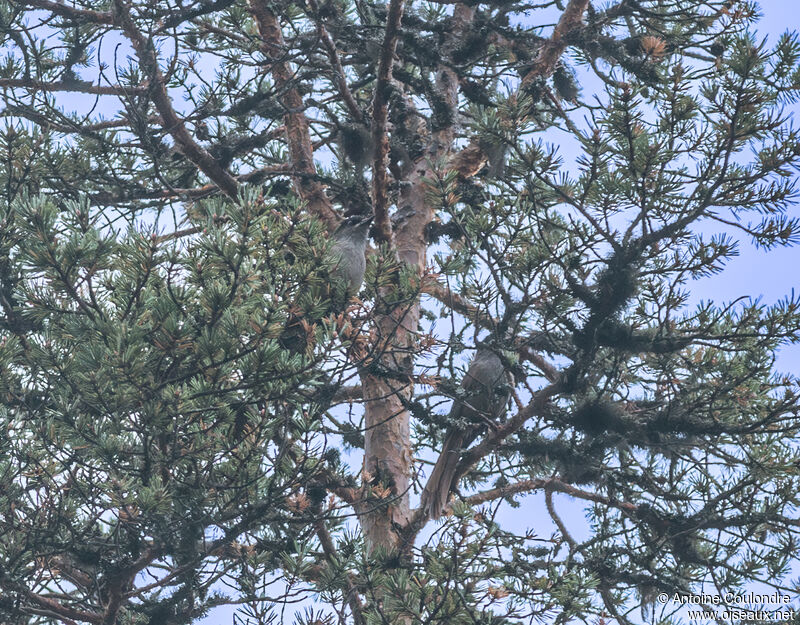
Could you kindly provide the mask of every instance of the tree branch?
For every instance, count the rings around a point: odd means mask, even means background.
[[[467,317],[477,325],[491,330],[497,327],[498,322],[467,299],[439,282],[434,277],[423,280],[422,292],[434,298],[459,313]],[[512,347],[516,350],[521,360],[527,360],[539,368],[549,382],[555,382],[560,375],[557,369],[549,363],[527,343],[529,339],[522,337],[516,339]]]
[[[286,110],[284,121],[292,172],[305,175],[294,176],[294,184],[298,194],[307,204],[308,209],[325,223],[329,230],[333,230],[339,221],[321,183],[314,179],[316,170],[313,159],[313,148],[310,136],[309,123],[303,111],[303,101],[297,89],[292,85],[293,77],[288,65],[277,55],[283,51],[284,45],[283,35],[277,19],[265,0],[250,0],[250,9],[257,23],[262,42],[261,47],[262,52],[271,63],[271,72],[276,85],[283,93],[280,99]]]
[[[235,200],[238,195],[238,183],[205,149],[196,143],[175,111],[166,89],[164,77],[161,72],[152,42],[144,37],[133,21],[128,4],[123,0],[115,0],[114,5],[117,19],[125,35],[130,41],[138,57],[140,67],[149,80],[149,93],[163,120],[165,130],[172,136],[181,152],[230,197]]]
[[[351,115],[355,121],[360,122],[363,115],[362,111],[351,92],[347,84],[345,73],[338,54],[335,44],[320,17],[315,15],[315,19],[318,33],[327,52],[335,78],[335,84]],[[320,9],[316,0],[307,0],[309,7],[317,15]]]
[[[569,544],[571,549],[575,549],[577,547],[577,543],[570,533],[563,521],[555,509],[552,495],[553,491],[550,489],[545,489],[545,500],[546,508],[552,520],[559,530],[562,536]]]
[[[549,40],[544,43],[532,67],[522,79],[521,86],[525,86],[537,78],[546,77],[552,74],[557,63],[567,46],[566,36],[581,24],[582,17],[589,3],[589,0],[570,0],[565,10],[561,16]]]
[[[560,383],[551,384],[537,392],[529,404],[508,421],[488,433],[481,442],[463,455],[456,469],[452,484],[457,484],[460,479],[469,468],[499,445],[505,438],[518,429],[529,419],[545,411],[546,404],[550,397],[558,393],[560,389]],[[411,513],[409,522],[405,525],[401,533],[401,544],[405,550],[413,544],[414,537],[429,519],[429,507],[422,505]],[[422,498],[424,502],[425,493],[430,491],[431,484],[429,479],[424,488]],[[437,460],[437,464],[446,461],[444,451]],[[519,484],[537,485],[536,479]],[[486,493],[498,492],[497,489]],[[519,487],[524,490],[527,486]],[[493,497],[488,495],[486,500]],[[477,504],[482,501],[477,499]]]
[[[358,400],[363,398],[363,387],[359,384],[348,386],[343,386],[337,389],[333,397],[332,402],[333,404],[344,403]]]
[[[484,438],[479,443],[464,454],[456,470],[455,477],[452,483],[457,483],[460,478],[477,462],[499,446],[505,439],[519,429],[530,419],[545,413],[550,398],[562,391],[562,383],[554,382],[536,392],[533,398],[525,407],[507,421],[495,428],[490,430]]]
[[[103,622],[103,616],[99,613],[80,610],[63,605],[57,601],[37,594],[23,587],[8,580],[0,579],[0,586],[55,614],[60,618],[81,622],[95,623],[99,624]]]
[[[79,22],[85,22],[87,21],[98,24],[117,25],[116,16],[111,11],[100,11],[85,9],[81,9],[63,4],[63,3],[46,0],[23,0],[21,4],[48,10],[57,15]]]
[[[538,478],[536,479],[529,479],[500,487],[480,492],[464,498],[463,501],[471,505],[476,505],[517,494],[543,490],[549,493],[558,492],[569,495],[578,499],[600,503],[630,513],[636,513],[638,505],[628,502],[618,502],[600,494],[580,489],[555,478]]]
[[[148,93],[148,86],[134,86],[128,87],[117,85],[96,85],[87,81],[63,81],[50,82],[32,79],[0,78],[0,88],[21,88],[47,92],[76,92],[97,95],[125,96],[134,94],[139,95]]]
[[[481,310],[474,304],[459,294],[454,292],[448,287],[444,285],[433,277],[429,277],[423,280],[422,288],[422,292],[432,297],[478,324],[484,327],[494,327],[496,324],[490,315]]]
[[[374,156],[372,172],[372,199],[374,215],[374,225],[378,242],[390,242],[392,238],[392,228],[388,213],[388,175],[387,171],[389,147],[389,140],[386,128],[388,116],[388,103],[391,87],[392,69],[404,6],[403,0],[390,0],[383,42],[379,61],[376,84],[373,98],[372,139],[374,147]]]
[[[525,86],[537,78],[551,75],[567,46],[566,36],[581,25],[582,16],[589,3],[589,0],[571,0],[558,22],[550,38],[544,42],[533,65],[521,82],[521,87]],[[466,177],[473,175],[485,164],[486,157],[482,150],[479,146],[471,144],[453,155],[450,161],[450,168],[455,169]],[[472,167],[468,173],[460,170],[459,163],[468,163]]]

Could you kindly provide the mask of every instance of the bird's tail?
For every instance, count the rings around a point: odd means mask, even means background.
[[[447,436],[443,445],[442,452],[433,469],[421,496],[421,505],[427,517],[437,519],[444,514],[456,474],[456,470],[459,462],[463,436],[461,432],[451,432]]]

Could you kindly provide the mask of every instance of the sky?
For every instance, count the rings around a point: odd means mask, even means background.
[[[757,249],[747,240],[741,240],[739,256],[730,261],[725,271],[718,275],[698,281],[693,289],[693,303],[700,298],[718,301],[728,301],[744,296],[761,299],[764,304],[772,304],[781,300],[793,291],[800,291],[800,247],[778,248],[766,252],[762,249]],[[780,35],[788,30],[800,30],[800,3],[796,0],[760,0],[762,17],[758,25],[758,33],[768,37],[769,43],[774,43]],[[778,356],[777,365],[779,369],[796,374],[800,372],[800,346],[792,346],[782,349]],[[787,109],[795,126],[800,125],[800,103],[796,103]],[[795,207],[794,216],[800,212]]]

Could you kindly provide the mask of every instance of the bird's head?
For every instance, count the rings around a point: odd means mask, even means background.
[[[483,354],[493,354],[502,359],[507,361],[507,364],[515,364],[518,360],[518,354],[514,346],[514,336],[507,332],[502,335],[491,334],[476,342],[476,349]]]
[[[366,241],[373,218],[372,213],[368,214],[360,214],[352,215],[344,219],[335,232],[334,237],[338,239],[347,238]]]
[[[496,362],[503,370],[511,373],[515,381],[520,381],[524,379],[524,370],[521,365],[519,358],[519,353],[513,348],[514,342],[510,336],[506,337],[502,343],[498,338],[491,335],[477,344],[475,358],[491,362]]]

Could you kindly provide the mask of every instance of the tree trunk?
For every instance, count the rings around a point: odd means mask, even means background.
[[[382,370],[392,372],[392,378],[362,372],[365,404],[365,422],[366,426],[364,468],[367,479],[388,486],[392,492],[381,506],[370,500],[361,519],[362,526],[370,552],[379,547],[389,551],[401,548],[399,530],[408,522],[410,515],[409,489],[411,481],[412,462],[409,413],[404,406],[412,396],[415,342],[420,316],[420,304],[418,299],[411,305],[403,305],[376,319],[379,345],[384,346],[380,361]],[[448,67],[442,66],[437,73],[436,87],[452,113],[453,123],[430,134],[426,154],[404,172],[407,184],[400,193],[399,206],[393,232],[392,244],[399,261],[416,269],[418,276],[422,276],[426,267],[426,243],[424,233],[433,216],[433,210],[426,200],[427,191],[424,180],[433,175],[430,165],[446,157],[453,143],[456,127],[458,82],[456,74]],[[454,36],[465,28],[472,19],[475,10],[460,4],[454,8]],[[417,132],[425,132],[422,126]]]

